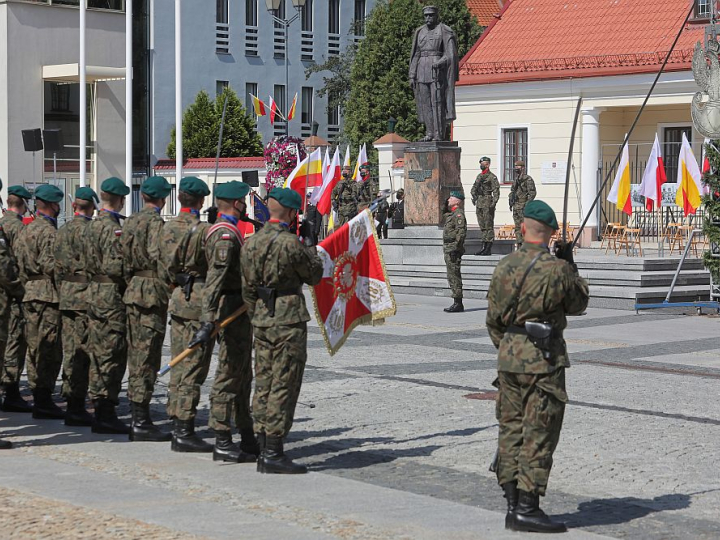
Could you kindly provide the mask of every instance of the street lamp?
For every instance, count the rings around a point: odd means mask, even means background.
[[[293,22],[299,18],[300,12],[305,5],[306,0],[292,0],[292,4],[296,8],[297,12],[294,16],[288,19],[279,18],[276,14],[283,2],[287,0],[266,0],[266,7],[274,22],[280,25],[284,28],[285,42],[284,46],[285,74],[285,104],[286,106],[289,94],[289,73],[288,44],[289,40],[288,29]],[[285,121],[285,135],[289,136],[289,123],[287,119]]]

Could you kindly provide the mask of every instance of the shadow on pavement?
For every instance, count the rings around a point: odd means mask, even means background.
[[[442,447],[438,445],[429,445],[427,446],[414,448],[394,450],[390,449],[379,449],[363,451],[353,451],[335,455],[331,457],[323,462],[316,465],[311,464],[311,470],[316,471],[339,469],[357,469],[394,461],[401,458],[416,457],[426,457]]]
[[[677,510],[687,508],[691,505],[691,496],[687,494],[669,494],[647,499],[631,497],[600,499],[578,503],[577,512],[552,516],[558,520],[563,521],[570,527],[587,527],[625,523],[637,519],[645,517],[650,514],[670,510]]]

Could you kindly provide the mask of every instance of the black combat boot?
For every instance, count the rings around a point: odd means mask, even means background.
[[[11,449],[12,447],[12,443],[9,441],[0,439],[0,450]]]
[[[505,529],[512,529],[515,523],[515,510],[518,503],[519,493],[517,486],[517,480],[503,484],[502,487],[507,503],[507,512],[505,520]]]
[[[213,451],[213,446],[203,440],[195,434],[194,423],[194,419],[188,420],[181,420],[176,418],[174,421],[174,429],[172,433],[171,451],[180,452],[187,452],[208,453]]]
[[[85,409],[85,400],[81,398],[75,398],[69,397],[67,401],[67,410],[65,416],[65,426],[74,426],[89,427],[93,425],[93,416]]]
[[[20,393],[19,387],[19,383],[11,383],[4,386],[4,399],[2,405],[2,409],[4,412],[27,413],[31,413],[33,409],[23,398]]]
[[[519,490],[519,496],[518,503],[515,509],[514,516],[514,520],[510,528],[515,531],[547,533],[559,533],[566,532],[567,529],[564,523],[554,522],[539,508],[539,495]]]
[[[259,442],[256,438],[253,428],[244,428],[240,430],[241,437],[240,448],[243,452],[254,455],[256,458],[260,456],[261,448]]]
[[[485,254],[485,252],[487,244],[486,242],[481,242],[481,245],[480,250],[475,253],[475,256],[481,256]]]
[[[59,407],[55,403],[52,398],[52,392],[48,389],[36,389],[33,394],[34,398],[34,403],[32,413],[33,418],[38,419],[65,419],[65,412]]]
[[[154,425],[150,417],[149,405],[131,402],[132,423],[129,435],[130,441],[166,442],[171,440],[171,434],[161,431],[158,427]]]
[[[239,463],[248,463],[256,461],[257,456],[243,451],[241,444],[234,444],[232,440],[232,436],[230,431],[216,431],[216,440],[213,452],[213,461],[221,461]]]
[[[492,255],[492,248],[493,242],[487,242],[484,250],[483,253],[480,254],[483,256],[488,256]]]
[[[107,399],[99,399],[94,401],[95,412],[91,432],[101,434],[123,434],[128,435],[131,429],[117,417],[115,405]]]
[[[261,473],[272,474],[302,474],[307,473],[307,467],[292,462],[283,452],[283,439],[279,437],[274,437],[266,436],[265,441],[265,447],[257,461],[257,471]]]
[[[449,307],[444,309],[445,312],[451,313],[455,313],[464,312],[464,306],[462,300],[462,298],[454,298],[454,300],[453,304]]]

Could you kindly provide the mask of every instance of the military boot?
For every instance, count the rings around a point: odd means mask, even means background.
[[[481,245],[480,250],[475,253],[475,256],[481,256],[485,254],[485,252],[487,244],[486,242],[481,242]]]
[[[65,426],[74,426],[89,427],[93,425],[93,416],[85,409],[85,400],[82,398],[77,398],[69,397],[67,401],[67,410],[65,416]]]
[[[483,256],[488,256],[492,255],[492,248],[493,242],[487,242],[484,250],[483,253],[480,254]]]
[[[52,392],[48,389],[36,389],[33,394],[34,398],[34,403],[32,413],[33,418],[38,419],[65,419],[65,412],[59,407],[55,403],[52,398]]]
[[[449,307],[444,309],[445,312],[452,313],[456,313],[463,312],[464,310],[464,306],[462,300],[462,298],[454,298],[454,300],[453,304]]]
[[[115,404],[106,399],[94,400],[95,413],[91,431],[94,433],[103,434],[124,434],[126,435],[130,433],[130,428],[116,416]]]
[[[552,521],[539,507],[539,495],[518,490],[519,494],[518,504],[515,509],[514,515],[514,519],[511,524],[510,530],[526,532],[553,533],[561,533],[567,531],[566,524]]]
[[[154,425],[150,417],[149,405],[131,402],[132,420],[131,429],[129,435],[130,441],[166,442],[171,440],[171,434],[161,431],[158,427]]]
[[[265,441],[265,447],[257,461],[257,471],[261,473],[272,474],[302,474],[307,473],[307,467],[294,463],[284,454],[283,447],[283,439],[279,437],[274,437],[266,436]]]
[[[216,440],[213,452],[213,461],[221,461],[239,463],[246,463],[255,462],[257,458],[254,454],[247,453],[242,450],[242,444],[234,444],[232,440],[232,436],[230,431],[216,431]]]
[[[0,450],[11,449],[12,447],[12,443],[9,441],[0,439]]]
[[[172,435],[171,450],[178,452],[189,452],[208,453],[213,451],[213,446],[203,440],[195,434],[194,423],[194,419],[188,420],[181,420],[176,418],[174,421],[174,428]]]
[[[518,503],[519,493],[517,486],[517,480],[503,484],[502,487],[507,503],[507,512],[505,520],[505,529],[512,529],[515,523],[515,510]]]
[[[27,413],[32,413],[32,406],[25,401],[20,393],[19,387],[19,383],[10,383],[4,386],[4,397],[2,405],[2,409],[4,412]]]
[[[244,428],[240,430],[241,439],[240,448],[243,452],[254,455],[255,457],[259,457],[261,450],[259,442],[255,435],[253,428]]]

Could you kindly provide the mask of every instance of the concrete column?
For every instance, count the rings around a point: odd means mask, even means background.
[[[597,193],[598,185],[598,170],[600,166],[600,126],[599,119],[602,108],[588,108],[582,110],[582,150],[581,173],[581,221],[585,219]],[[599,209],[597,205],[591,213],[581,239],[581,245],[588,245],[590,241],[596,239],[598,235],[598,221]]]
[[[378,151],[379,177],[379,187],[381,190],[388,189],[392,189],[396,190],[403,186],[398,184],[398,178],[394,177],[391,185],[390,176],[393,171],[393,166],[397,159],[403,158],[405,149],[410,142],[395,133],[389,133],[384,136],[373,143],[374,148]]]

